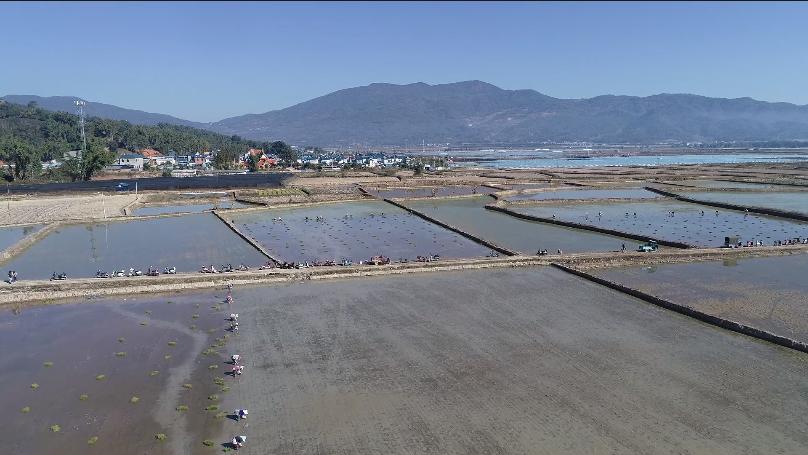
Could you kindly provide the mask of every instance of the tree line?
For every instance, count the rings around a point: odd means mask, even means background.
[[[79,157],[65,158],[67,152],[81,150],[82,144],[78,115],[62,112],[52,112],[38,107],[32,102],[25,106],[0,101],[0,159],[13,165],[13,171],[3,176],[9,180],[89,180],[95,172],[114,162],[117,149],[135,150],[152,148],[166,154],[173,152],[177,155],[191,155],[197,152],[218,151],[213,166],[223,169],[232,168],[236,160],[250,148],[262,148],[266,151],[276,150],[283,161],[292,162],[297,158],[292,148],[280,141],[270,143],[247,140],[237,136],[229,136],[184,126],[161,124],[151,126],[135,125],[125,121],[90,117],[85,121],[86,151]],[[63,162],[63,166],[43,172],[42,163],[55,159]]]

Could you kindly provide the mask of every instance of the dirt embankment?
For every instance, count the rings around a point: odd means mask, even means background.
[[[100,194],[91,196],[77,196],[16,198],[12,200],[3,201],[0,205],[0,225],[10,225],[52,222],[56,221],[101,219],[120,216],[124,216],[124,208],[135,202],[138,196],[133,195],[105,195]]]

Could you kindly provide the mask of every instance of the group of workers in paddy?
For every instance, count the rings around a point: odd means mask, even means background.
[[[234,354],[230,357],[232,366],[231,373],[234,378],[243,375],[244,367],[241,363],[241,354]],[[242,448],[246,443],[247,435],[235,435],[230,442],[231,447],[235,450]],[[234,333],[238,333],[239,325],[238,321],[239,317],[239,313],[231,313],[229,317],[230,326],[229,330]],[[247,419],[250,411],[241,408],[234,411],[235,419],[239,421]],[[225,300],[228,306],[232,306],[233,302],[232,291],[232,283],[227,283],[228,294]]]

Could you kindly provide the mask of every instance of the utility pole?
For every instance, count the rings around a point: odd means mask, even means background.
[[[86,104],[86,102],[82,100],[76,100],[75,103],[76,104],[79,118],[79,123],[82,142],[82,149],[81,153],[79,157],[80,159],[86,152],[86,147],[85,122],[85,118],[84,107]]]

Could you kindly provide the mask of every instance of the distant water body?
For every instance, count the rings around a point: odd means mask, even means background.
[[[580,159],[568,158],[499,159],[490,161],[470,162],[459,164],[461,166],[477,166],[497,168],[563,168],[605,166],[648,166],[671,165],[706,164],[772,163],[795,162],[808,161],[808,155],[794,154],[770,154],[751,153],[747,154],[690,154],[646,156],[609,156]]]

